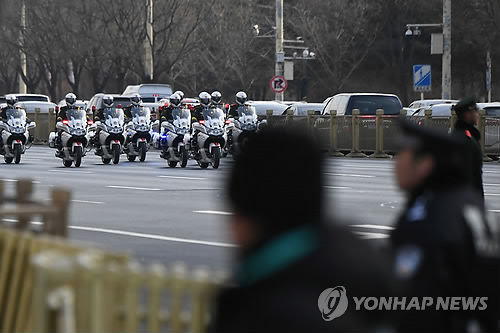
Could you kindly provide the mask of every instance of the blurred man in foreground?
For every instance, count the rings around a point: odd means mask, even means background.
[[[390,270],[381,259],[377,257],[367,243],[357,239],[348,231],[327,223],[323,211],[323,177],[322,156],[317,146],[309,137],[291,129],[265,129],[249,139],[236,160],[228,184],[229,197],[234,211],[229,224],[232,237],[238,246],[237,267],[234,279],[235,286],[224,290],[218,298],[215,332],[336,332],[373,330],[384,327],[381,311],[355,311],[352,296],[391,296]]]
[[[464,137],[457,134],[448,135],[408,122],[402,122],[403,136],[401,142],[402,147],[398,155],[396,165],[396,178],[400,187],[408,196],[407,206],[401,215],[392,234],[391,239],[394,256],[394,270],[396,278],[407,288],[407,297],[433,297],[435,302],[438,297],[488,297],[487,309],[482,311],[459,310],[437,311],[435,307],[420,311],[405,311],[399,329],[403,332],[466,332],[471,327],[479,325],[484,332],[498,331],[498,304],[500,271],[499,266],[499,249],[496,230],[486,219],[480,194],[473,188],[471,171],[464,159],[463,151],[466,144]]]

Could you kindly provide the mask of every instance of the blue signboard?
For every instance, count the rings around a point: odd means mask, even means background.
[[[414,91],[418,92],[431,91],[431,65],[414,65],[413,68],[413,79]]]

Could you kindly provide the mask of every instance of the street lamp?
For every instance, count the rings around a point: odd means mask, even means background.
[[[431,27],[442,27],[443,39],[442,64],[442,99],[451,99],[451,0],[443,0],[443,24],[406,24],[407,29],[404,36],[420,35],[421,31],[418,28]],[[413,32],[411,28],[414,28]]]

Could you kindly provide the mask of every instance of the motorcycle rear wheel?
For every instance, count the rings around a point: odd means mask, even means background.
[[[13,157],[10,157],[4,156],[4,160],[7,164],[11,164],[13,160]]]
[[[63,160],[63,165],[66,167],[71,167],[73,161],[71,160]]]
[[[128,161],[133,162],[136,160],[136,156],[134,155],[127,155]]]
[[[112,161],[111,160],[110,158],[106,158],[102,157],[102,161],[104,164],[108,164]]]
[[[209,164],[208,162],[199,162],[199,166],[203,169],[204,169],[208,168]]]
[[[169,167],[175,168],[177,165],[177,161],[169,161],[168,163]]]

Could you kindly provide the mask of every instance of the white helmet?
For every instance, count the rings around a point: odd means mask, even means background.
[[[209,107],[211,103],[211,96],[207,92],[203,92],[199,94],[199,96],[200,104],[204,107]]]
[[[172,107],[179,107],[181,106],[181,102],[182,100],[180,95],[176,93],[175,93],[169,97],[169,102]]]
[[[243,91],[241,91],[236,94],[236,102],[240,105],[244,105],[247,101],[247,94]]]
[[[103,103],[104,107],[109,108],[111,108],[113,106],[113,102],[114,102],[113,96],[109,95],[105,95],[103,98]]]
[[[65,101],[67,106],[70,107],[75,107],[77,99],[76,95],[72,93],[68,93],[65,97]]]
[[[216,104],[220,104],[222,99],[222,96],[220,92],[218,91],[214,91],[211,95],[212,102]]]
[[[10,107],[13,107],[17,102],[18,101],[16,96],[11,94],[5,97],[7,105]]]
[[[181,100],[181,102],[184,98],[184,93],[181,91],[179,90],[174,93],[175,94],[176,94],[180,96]]]
[[[141,102],[141,98],[140,94],[136,93],[135,94],[134,93],[130,99],[133,105],[135,106],[139,106]]]

